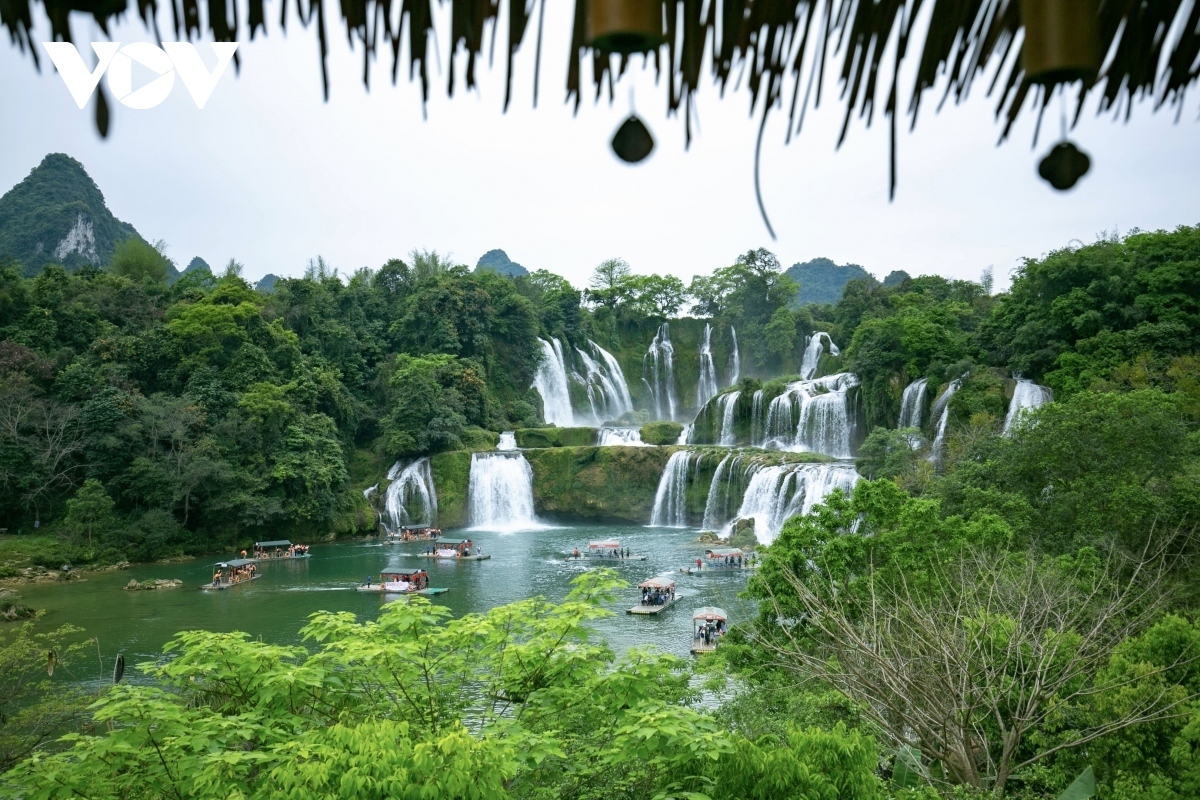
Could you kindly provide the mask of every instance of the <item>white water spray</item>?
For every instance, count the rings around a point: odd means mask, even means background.
[[[469,523],[472,528],[505,532],[543,528],[535,516],[532,486],[533,482],[532,467],[520,452],[501,452],[497,453],[473,453],[471,459],[468,492]]]
[[[650,446],[642,440],[640,428],[618,427],[604,427],[599,430],[598,439],[598,446],[626,446],[645,447]]]
[[[1049,388],[1036,384],[1030,380],[1018,378],[1013,397],[1010,403],[1003,428],[1003,435],[1008,436],[1026,413],[1043,405],[1053,400],[1053,394]]]
[[[394,531],[405,525],[418,525],[435,524],[437,515],[437,498],[429,460],[427,456],[407,464],[398,460],[389,471],[386,477],[390,482],[384,494],[384,509],[382,519],[388,529]]]
[[[553,337],[550,342],[540,339],[543,355],[543,359],[535,375],[533,386],[542,396],[545,422],[569,428],[575,424],[569,391],[566,370],[561,343]]]
[[[505,431],[500,434],[500,438],[497,446],[497,450],[504,451],[509,451],[516,450],[518,447],[515,437],[515,431]]]
[[[821,502],[836,488],[850,494],[859,478],[853,464],[785,464],[758,468],[753,472],[734,519],[753,519],[755,534],[761,544],[769,544],[774,540],[788,518],[809,513],[816,504]],[[732,521],[722,532],[722,537],[727,537],[732,528]]]

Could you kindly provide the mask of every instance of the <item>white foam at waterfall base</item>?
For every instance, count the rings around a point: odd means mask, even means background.
[[[385,491],[383,521],[390,530],[398,530],[401,526],[435,524],[437,516],[437,497],[429,460],[427,456],[407,464],[397,460],[386,476],[391,482]]]
[[[539,529],[545,527],[535,516],[532,487],[533,475],[531,466],[522,454],[518,452],[472,453],[468,489],[468,510],[470,527],[477,530],[508,532]]]
[[[504,451],[511,451],[517,449],[517,443],[515,437],[515,431],[506,431],[501,433],[497,446],[497,450]]]
[[[808,341],[802,361],[801,372],[801,379],[806,380],[812,379],[816,374],[821,356],[825,350],[823,342],[828,342],[830,355],[839,356],[840,352],[828,332],[814,332]]]
[[[651,517],[650,526],[683,528],[687,526],[686,492],[689,465],[693,454],[688,450],[674,452],[668,460],[658,485]]]
[[[699,356],[699,364],[700,368],[696,399],[696,408],[702,408],[718,391],[715,366],[712,354],[711,343],[712,329],[711,324],[706,323],[700,345]]]
[[[606,427],[599,430],[598,439],[598,446],[627,446],[646,447],[650,446],[642,440],[640,428],[616,427]]]
[[[575,424],[561,344],[557,339],[545,340],[539,339],[543,355],[543,359],[535,375],[533,386],[541,395],[543,402],[543,417],[546,422],[569,428]]]
[[[1024,414],[1053,400],[1052,392],[1049,388],[1036,384],[1032,380],[1018,379],[1006,417],[1003,429],[1003,435],[1010,435],[1013,428]]]
[[[859,479],[853,464],[836,463],[832,464],[787,464],[761,467],[753,471],[739,508],[733,519],[720,533],[723,538],[728,536],[735,520],[753,518],[755,535],[761,544],[769,544],[774,541],[787,519],[793,516],[808,513],[838,487],[849,494]]]

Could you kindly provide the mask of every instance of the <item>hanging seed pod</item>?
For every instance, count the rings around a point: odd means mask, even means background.
[[[122,679],[125,667],[125,661],[123,655],[118,653],[114,667],[113,680],[114,685],[118,684]]]
[[[54,671],[57,660],[57,653],[52,649],[47,652],[47,673],[52,678]]]
[[[638,163],[648,157],[654,148],[655,143],[652,135],[643,122],[635,115],[631,114],[617,130],[611,142],[611,146],[614,152],[619,158],[628,163]]]
[[[1090,170],[1090,157],[1070,142],[1064,141],[1054,146],[1046,157],[1040,163],[1038,169],[1039,175],[1058,191],[1065,191],[1073,187],[1081,177]]]

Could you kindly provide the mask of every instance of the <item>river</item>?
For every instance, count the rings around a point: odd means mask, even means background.
[[[724,607],[734,623],[753,613],[754,603],[736,597],[746,584],[746,573],[687,576],[678,571],[704,552],[696,530],[602,525],[548,527],[505,534],[484,531],[448,532],[447,537],[470,536],[492,559],[463,563],[415,557],[427,544],[384,545],[371,539],[312,546],[312,558],[263,563],[259,580],[224,591],[201,591],[198,587],[211,579],[211,557],[183,563],[138,565],[122,571],[90,573],[80,582],[33,585],[21,588],[22,602],[47,612],[38,627],[45,629],[68,623],[84,628],[87,637],[96,637],[106,666],[121,652],[129,665],[162,657],[162,646],[181,630],[243,631],[272,644],[298,644],[307,616],[318,611],[350,611],[363,620],[374,618],[390,597],[353,590],[369,575],[377,582],[380,570],[391,565],[429,570],[431,586],[450,589],[431,599],[459,616],[537,595],[559,602],[569,590],[571,580],[594,563],[565,559],[575,546],[583,550],[588,541],[615,537],[635,554],[648,555],[647,561],[607,562],[631,585],[610,608],[616,614],[593,623],[596,630],[617,652],[648,643],[667,653],[689,655],[692,608],[707,605]],[[637,602],[637,581],[669,573],[677,582],[678,604],[655,617],[628,616],[623,612]],[[182,578],[182,588],[148,591],[124,591],[129,579],[144,581],[159,578]]]

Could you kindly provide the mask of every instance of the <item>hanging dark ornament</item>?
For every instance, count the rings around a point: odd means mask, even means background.
[[[1073,187],[1081,177],[1085,175],[1090,168],[1090,157],[1070,142],[1064,140],[1053,147],[1047,156],[1040,161],[1038,169],[1039,175],[1058,191],[1065,191]]]
[[[611,146],[615,154],[622,160],[631,164],[640,162],[649,156],[654,148],[655,143],[652,135],[646,126],[635,114],[631,114],[618,129],[611,140]]]
[[[1022,63],[1027,79],[1032,83],[1050,86],[1060,83],[1094,79],[1101,64],[1101,51],[1098,18],[1098,0],[1021,0],[1020,8],[1021,20],[1025,33],[1022,49]]]
[[[104,92],[102,88],[97,85],[95,116],[95,121],[96,129],[102,139],[107,137],[109,128],[110,114],[108,103]]]
[[[125,661],[123,655],[118,653],[114,667],[113,680],[114,685],[118,684],[122,679],[125,667]]]
[[[666,41],[663,32],[663,3],[659,0],[588,0],[588,8],[586,37],[592,47],[605,52],[627,54],[648,52],[654,50]]]

